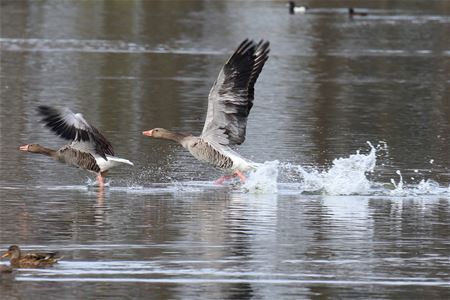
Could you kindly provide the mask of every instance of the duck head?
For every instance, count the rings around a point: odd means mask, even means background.
[[[3,254],[0,258],[12,257],[10,258],[12,259],[16,259],[20,258],[21,254],[21,252],[19,246],[15,245],[11,245],[8,249],[8,251]]]

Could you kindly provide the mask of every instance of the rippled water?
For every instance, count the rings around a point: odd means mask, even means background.
[[[48,299],[57,293],[63,299],[200,299],[238,299],[407,298],[446,299],[450,293],[450,66],[450,4],[444,1],[392,1],[380,3],[369,1],[315,1],[309,14],[289,16],[284,1],[71,1],[1,1],[0,69],[0,142],[0,250],[17,243],[27,250],[56,250],[64,257],[60,263],[49,269],[23,269],[0,275],[1,299],[31,298]],[[245,37],[271,40],[271,55],[256,85],[256,100],[249,119],[246,141],[237,151],[262,165],[243,186],[235,182],[219,187],[212,183],[221,173],[198,162],[176,144],[143,137],[140,132],[158,126],[196,134],[201,131],[206,111],[206,96],[223,62]],[[18,152],[18,145],[33,142],[56,148],[65,143],[39,124],[36,108],[38,104],[63,105],[80,112],[110,139],[118,156],[132,160],[136,166],[111,170],[107,191],[100,193],[87,173],[49,161],[46,157]],[[346,8],[352,6],[370,13],[368,17],[348,19]]]

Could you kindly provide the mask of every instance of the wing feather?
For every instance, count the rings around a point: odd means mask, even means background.
[[[72,147],[78,144],[83,145],[83,149],[93,149],[97,154],[106,159],[106,155],[115,155],[111,144],[97,129],[89,124],[80,113],[73,113],[70,109],[66,108],[61,109],[42,105],[38,107],[38,111],[42,117],[42,122],[57,135],[67,140],[72,141]],[[91,143],[88,147],[86,143]]]
[[[56,256],[56,253],[52,252],[47,252],[45,253],[28,253],[23,256],[23,259],[32,260],[37,260],[35,261],[42,260],[53,258]]]
[[[240,45],[221,70],[217,79],[209,93],[208,108],[205,124],[202,133],[202,137],[208,139],[213,139],[223,145],[231,145],[243,143],[245,139],[247,120],[248,116],[253,105],[254,95],[254,86],[259,75],[268,57],[270,42],[261,40],[259,43],[246,39]]]

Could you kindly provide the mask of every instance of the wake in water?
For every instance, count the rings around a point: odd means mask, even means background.
[[[334,159],[331,166],[327,169],[320,167],[312,167],[280,162],[276,160],[259,164],[256,170],[248,174],[247,181],[241,185],[238,179],[229,181],[224,185],[215,185],[209,181],[173,181],[169,183],[158,183],[148,184],[146,179],[144,184],[138,184],[134,181],[128,183],[124,186],[112,186],[110,180],[106,184],[109,191],[118,192],[151,194],[160,193],[195,193],[218,189],[230,190],[256,194],[265,194],[276,193],[280,194],[343,195],[391,196],[398,197],[425,195],[436,196],[450,196],[450,186],[446,187],[433,180],[424,178],[415,180],[416,183],[405,183],[401,171],[397,170],[395,178],[391,178],[390,182],[378,182],[374,180],[377,160],[382,160],[378,164],[383,165],[383,156],[388,156],[388,149],[386,143],[381,143],[375,147],[368,141],[368,153],[362,153],[358,150],[355,154],[346,157]],[[96,188],[97,182],[88,178],[88,188]],[[414,180],[416,176],[410,178]]]
[[[450,193],[450,188],[441,187],[437,182],[430,180],[422,179],[419,184],[415,184],[405,185],[399,170],[397,173],[400,177],[398,182],[391,178],[391,183],[380,183],[374,182],[369,179],[370,175],[374,172],[377,160],[377,152],[387,152],[387,145],[384,143],[375,147],[369,142],[367,142],[370,148],[369,153],[363,154],[359,151],[345,158],[338,158],[333,160],[332,165],[328,170],[321,170],[317,168],[307,168],[300,165],[296,165],[288,163],[280,163],[277,161],[267,162],[259,166],[257,170],[249,174],[248,180],[243,186],[244,191],[255,193],[273,193],[282,192],[335,195],[379,195],[402,196],[427,195],[444,195]],[[285,182],[279,184],[278,179],[279,174]]]

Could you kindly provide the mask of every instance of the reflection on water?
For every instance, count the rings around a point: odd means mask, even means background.
[[[244,194],[221,188],[211,190],[205,186],[203,192],[177,191],[175,187],[165,193],[129,194],[124,199],[122,191],[106,191],[107,200],[102,207],[87,195],[68,190],[44,197],[45,191],[40,191],[41,197],[25,196],[23,213],[19,214],[16,224],[2,223],[2,240],[26,244],[27,249],[57,249],[64,258],[55,268],[40,270],[20,270],[16,275],[17,285],[9,292],[26,290],[31,293],[40,289],[40,285],[30,285],[30,281],[49,282],[48,291],[58,290],[70,294],[74,286],[82,288],[85,284],[95,284],[100,290],[107,287],[111,294],[126,295],[130,284],[140,289],[154,289],[160,284],[168,285],[164,292],[182,297],[204,290],[226,299],[231,291],[285,297],[293,294],[311,296],[317,290],[326,295],[367,293],[367,286],[377,287],[368,293],[374,297],[415,294],[420,293],[442,295],[448,290],[448,227],[449,207],[448,198],[433,197],[413,198],[353,196],[313,196],[265,194]],[[77,290],[75,296],[96,296],[97,291]],[[16,198],[21,191],[7,192],[6,198]],[[7,207],[6,214],[17,209]],[[51,215],[51,207],[59,215]]]
[[[449,65],[444,63],[450,55],[448,39],[449,10],[447,1],[433,1],[425,7],[417,2],[393,1],[381,4],[346,1],[331,7],[329,2],[316,1],[314,13],[290,17],[284,4],[276,1],[253,2],[229,1],[95,1],[86,3],[45,1],[1,1],[0,70],[0,142],[0,249],[17,242],[26,250],[56,250],[65,258],[53,268],[40,270],[22,269],[11,275],[0,274],[1,297],[47,299],[57,292],[66,299],[135,298],[181,299],[316,298],[449,298],[450,140]],[[227,56],[246,37],[271,40],[271,55],[257,83],[255,104],[249,119],[246,142],[237,151],[262,165],[243,188],[238,184],[216,186],[212,183],[221,173],[198,162],[177,145],[142,138],[141,131],[156,126],[199,134],[206,114],[206,96]],[[64,105],[81,112],[112,141],[115,151],[136,162],[134,168],[115,168],[109,175],[109,187],[101,193],[83,171],[49,161],[46,157],[21,153],[16,148],[23,143],[38,142],[55,149],[64,143],[39,124],[35,109],[39,104]],[[349,19],[345,12],[350,5],[360,7],[367,3],[369,17]]]

